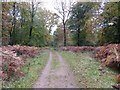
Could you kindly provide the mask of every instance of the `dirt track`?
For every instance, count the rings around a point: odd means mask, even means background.
[[[74,80],[74,77],[67,64],[62,57],[58,52],[50,52],[49,58],[47,63],[43,71],[42,72],[42,73],[34,85],[33,88],[77,88],[76,84]],[[52,67],[53,60],[58,60],[59,65],[60,66],[56,68],[52,68],[53,66]],[[54,56],[57,58],[52,57]]]

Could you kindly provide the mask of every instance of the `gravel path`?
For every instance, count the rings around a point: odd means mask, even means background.
[[[38,79],[33,87],[34,88],[77,88],[76,84],[74,80],[74,77],[67,64],[62,57],[58,52],[50,52],[50,53],[49,57],[48,62],[45,67],[41,75]],[[59,67],[55,69],[52,68],[52,60],[56,60],[54,59],[53,58],[53,54],[57,56],[56,61],[57,59],[59,63]]]

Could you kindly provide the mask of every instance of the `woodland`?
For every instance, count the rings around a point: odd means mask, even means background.
[[[99,63],[101,67],[98,67],[98,71],[102,72],[104,77],[104,68],[109,68],[111,72],[115,73],[109,76],[115,79],[109,79],[113,80],[114,84],[109,87],[103,87],[104,88],[113,88],[119,90],[120,88],[120,30],[120,2],[74,2],[67,0],[70,2],[60,0],[56,0],[54,7],[55,12],[54,12],[43,7],[43,2],[1,2],[2,8],[0,12],[2,16],[1,21],[2,19],[1,26],[2,28],[0,40],[1,40],[0,49],[0,81],[2,81],[2,87],[7,88],[11,87],[15,88],[19,88],[32,87],[34,82],[36,81],[40,71],[41,72],[46,65],[48,57],[49,52],[57,52],[65,58],[69,63],[74,62],[78,62],[75,58],[71,61],[72,57],[67,57],[67,53],[73,55],[73,53],[77,55],[85,54],[85,55],[89,53],[91,58],[95,59],[95,62]],[[27,79],[32,80],[27,82],[34,81],[28,86],[26,85]],[[70,68],[76,65],[70,64]],[[30,73],[34,73],[31,79]],[[109,82],[109,80],[105,78],[105,82]],[[94,65],[94,63],[91,63],[91,66]],[[84,77],[89,78],[89,75]],[[55,66],[58,64],[54,62]],[[84,58],[86,57],[81,58],[83,59],[88,60]],[[82,70],[79,67],[78,70]],[[89,88],[93,88],[90,85]],[[100,85],[99,88],[102,88]],[[98,86],[94,87],[95,88]]]

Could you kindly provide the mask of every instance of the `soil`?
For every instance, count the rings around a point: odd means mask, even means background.
[[[65,61],[62,57],[58,52],[54,52],[53,54],[52,50],[49,55],[49,58],[47,63],[45,67],[42,72],[42,74],[40,74],[40,76],[34,85],[33,88],[78,88],[75,81],[74,76],[69,67]],[[57,60],[58,60],[59,64],[59,67],[55,68],[52,68],[52,62],[53,60]],[[57,58],[55,59],[53,57],[53,55],[56,55]]]

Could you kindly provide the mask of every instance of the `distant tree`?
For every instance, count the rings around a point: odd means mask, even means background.
[[[63,42],[64,38],[63,25],[61,24],[57,27],[56,34],[57,32],[57,36],[56,36],[58,44],[56,45],[63,46],[64,46]],[[66,36],[66,38],[67,38],[67,37]]]
[[[102,27],[101,32],[99,36],[100,36],[99,40],[99,44],[105,44],[116,43],[120,43],[119,41],[120,39],[120,35],[119,31],[120,33],[119,28],[119,10],[118,6],[119,8],[118,4],[120,3],[116,2],[107,2],[109,3],[105,3],[105,7],[103,13],[101,14],[103,19],[102,23],[103,21],[103,29]]]
[[[2,12],[2,36],[4,41],[5,39],[6,37],[7,41],[7,45],[9,43],[11,45],[16,44],[16,28],[17,22],[16,18],[18,15],[19,10],[18,9],[18,3],[14,2],[2,2],[2,9],[3,7]],[[3,40],[3,45],[5,45],[5,44]]]
[[[89,45],[97,45],[98,39],[98,35],[97,37],[98,32],[101,28],[103,21],[102,23],[103,18],[101,17],[101,13],[102,13],[104,6],[103,8],[102,2],[97,2],[95,3],[95,2],[90,4],[92,4],[92,7],[89,11],[86,16],[86,20],[85,23],[84,28],[86,32],[86,44]]]
[[[13,11],[12,12],[13,16],[12,27],[13,25],[12,32],[10,35],[10,43],[8,44],[12,45],[16,44],[16,6],[17,8],[16,3],[15,1],[13,4]]]
[[[32,34],[33,25],[34,21],[34,17],[39,3],[40,3],[39,1],[35,7],[35,2],[32,2],[31,7],[31,13],[30,11],[31,15],[31,21],[30,26],[29,39],[29,45],[30,45]]]
[[[33,5],[28,2],[23,3],[21,2],[18,3],[14,2],[3,2],[2,5],[2,39],[3,45],[9,45],[7,44],[15,45],[13,44],[27,45],[42,46],[49,45],[51,38],[51,36],[47,28],[46,23],[47,25],[47,19],[46,21],[45,17],[42,12],[44,12],[45,11],[41,8],[37,9],[38,7],[36,5],[38,4],[33,4],[35,5],[34,8],[34,13],[33,11],[34,17],[32,17],[32,8],[29,7],[33,7],[31,6]],[[32,24],[32,30],[31,27],[31,22]],[[46,17],[48,17],[47,14]],[[30,37],[31,34],[31,39]],[[33,18],[33,22],[32,20]],[[33,31],[30,31],[31,30]]]
[[[58,18],[59,18],[57,14],[55,13],[50,12],[49,10],[43,9],[41,13],[43,16],[46,22],[46,26],[48,29],[50,34],[51,33],[53,26],[54,28],[56,24],[57,26],[58,22]]]
[[[86,41],[85,42],[86,38],[85,40],[86,36],[86,33],[85,35],[86,31],[84,29],[85,22],[86,20],[86,16],[89,10],[91,10],[92,6],[93,6],[92,3],[85,3],[79,2],[75,4],[72,8],[71,15],[69,21],[69,27],[72,31],[75,36],[74,37],[75,39],[73,40],[77,40],[77,44],[78,46],[83,45],[84,45]]]
[[[66,24],[69,18],[70,12],[71,7],[73,3],[72,4],[71,0],[70,1],[64,0],[59,2],[56,0],[56,4],[57,3],[55,7],[54,7],[57,11],[58,12],[58,16],[59,16],[61,20],[63,25],[64,39],[64,46],[66,46],[66,41],[67,43],[66,36]]]
[[[12,31],[12,24],[11,20],[12,18],[10,14],[9,15],[9,11],[12,7],[11,3],[12,4],[13,3],[3,2],[2,3],[2,45],[7,45],[9,42],[9,38]]]

